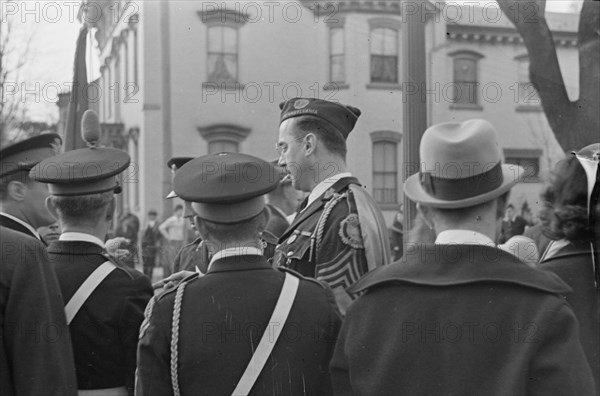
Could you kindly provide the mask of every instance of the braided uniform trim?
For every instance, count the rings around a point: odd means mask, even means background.
[[[172,325],[172,333],[170,349],[171,354],[170,365],[171,379],[174,396],[180,396],[180,392],[178,380],[178,369],[177,365],[178,361],[178,350],[179,328],[181,308],[184,290],[187,284],[186,282],[182,282],[177,289],[174,305]]]
[[[313,234],[313,238],[316,238],[315,243],[315,263],[316,261],[316,255],[318,251],[323,238],[323,234],[326,222],[332,211],[339,202],[343,199],[347,197],[347,193],[339,194],[335,192],[332,198],[325,206],[324,210],[319,219],[317,225],[315,234]],[[312,258],[312,252],[311,255]]]

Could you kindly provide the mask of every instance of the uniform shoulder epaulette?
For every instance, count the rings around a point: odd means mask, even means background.
[[[174,286],[170,288],[166,289],[163,289],[163,291],[155,296],[156,301],[160,300],[166,296],[171,294],[177,291],[178,288],[183,284],[187,284],[199,278],[199,274],[195,272],[195,273],[191,274],[183,279]]]
[[[323,288],[327,288],[327,284],[314,278],[305,276],[287,267],[285,267],[279,266],[281,267],[277,267],[277,269],[283,272],[287,272],[301,279],[302,280],[311,282],[316,284],[322,287]]]

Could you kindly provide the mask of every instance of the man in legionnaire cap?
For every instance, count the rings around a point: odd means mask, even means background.
[[[331,289],[324,283],[304,277],[287,269],[276,270],[264,259],[259,236],[266,223],[264,195],[276,187],[280,177],[270,163],[249,155],[233,153],[221,153],[197,158],[184,165],[175,176],[175,192],[181,199],[192,202],[196,226],[212,255],[207,274],[201,278],[196,274],[183,280],[176,288],[154,297],[148,307],[146,319],[140,330],[136,395],[218,395],[223,394],[282,395],[331,394],[328,366],[335,338],[341,322]]]
[[[563,296],[571,289],[554,274],[529,267],[513,254],[497,248],[493,241],[511,188],[522,178],[524,171],[521,167],[503,164],[503,157],[495,129],[486,120],[476,119],[463,122],[448,122],[431,126],[424,134],[420,143],[421,171],[405,180],[404,192],[412,200],[418,203],[426,221],[436,232],[436,243],[415,245],[403,255],[402,260],[365,276],[348,291],[362,293],[347,312],[331,364],[331,372],[335,395],[387,395],[594,395],[593,377],[580,343],[577,319]]]
[[[286,168],[291,177],[293,186],[298,190],[310,193],[291,225],[281,237],[274,258],[274,264],[294,269],[303,275],[326,281],[332,288],[341,311],[345,312],[353,297],[345,290],[363,275],[376,267],[387,264],[391,259],[387,227],[377,204],[346,168],[346,139],[354,127],[361,113],[357,108],[318,99],[294,98],[280,105],[281,113],[278,143],[276,147],[280,154],[279,165]]]
[[[100,131],[97,117],[93,111],[87,110],[82,119],[82,134],[89,147],[64,153],[40,162],[30,172],[30,178],[49,185],[50,196],[46,200],[47,209],[61,222],[62,233],[59,239],[48,247],[49,256],[57,275],[65,302],[65,311],[71,334],[79,391],[86,395],[125,395],[133,393],[138,330],[143,318],[143,312],[153,292],[149,279],[138,271],[125,267],[106,254],[104,240],[114,217],[116,203],[114,194],[121,191],[117,176],[130,165],[130,157],[122,150],[97,147]]]
[[[44,242],[37,231],[38,228],[52,224],[54,219],[45,207],[45,200],[49,193],[47,185],[33,182],[29,176],[30,169],[40,161],[56,155],[61,142],[59,134],[42,134],[8,146],[0,150],[0,225],[22,233]]]

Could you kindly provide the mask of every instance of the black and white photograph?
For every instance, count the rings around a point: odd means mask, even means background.
[[[327,396],[364,395],[377,396],[600,396],[600,0],[0,0],[0,396]]]

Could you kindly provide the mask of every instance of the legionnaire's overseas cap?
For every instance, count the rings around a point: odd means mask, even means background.
[[[319,99],[307,98],[294,98],[280,104],[279,106],[282,111],[280,118],[280,124],[287,119],[295,117],[310,115],[322,119],[331,125],[342,134],[345,140],[354,127],[361,113],[360,109],[353,107]]]
[[[174,175],[177,171],[179,169],[185,164],[194,158],[195,157],[173,157],[168,160],[167,165],[170,170],[171,168],[171,170]],[[170,199],[178,197],[174,190],[172,190],[166,197],[166,199]]]
[[[276,170],[272,164],[257,157],[238,153],[219,153],[196,158],[184,165],[175,175],[174,184],[175,193],[183,200],[192,202],[192,206],[199,217],[213,222],[229,224],[249,219],[261,213],[265,207],[264,195],[276,188],[281,177],[280,171]]]
[[[61,139],[59,135],[52,133],[47,134],[43,134],[24,140],[8,146],[0,150],[0,177],[5,177],[20,171],[28,171],[39,162],[47,158],[52,157],[58,154],[61,143]]]
[[[494,199],[508,191],[523,177],[524,171],[520,166],[503,164],[503,154],[498,143],[496,129],[487,121],[480,118],[461,122],[449,122],[433,125],[425,131],[420,143],[421,171],[409,177],[404,184],[404,192],[412,201],[431,207],[452,209],[474,206]]]
[[[87,143],[88,148],[74,150],[43,160],[31,169],[30,177],[38,182],[49,183],[49,193],[58,196],[70,196],[92,194],[113,191],[118,194],[121,190],[117,176],[130,165],[130,157],[126,152],[117,149],[96,147],[101,135],[97,115],[91,110],[87,110],[82,117],[82,138]]]

